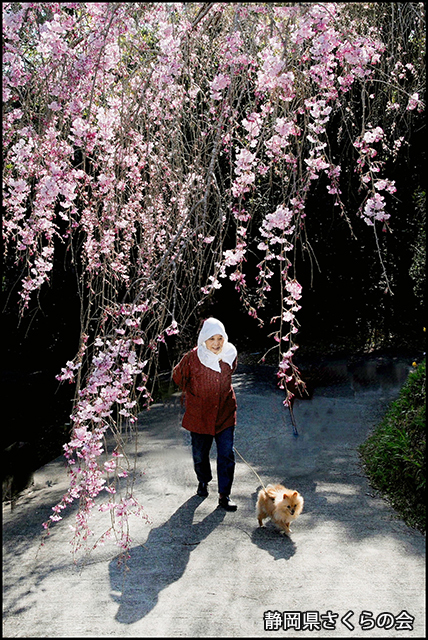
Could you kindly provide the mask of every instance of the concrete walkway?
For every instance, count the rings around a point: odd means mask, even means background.
[[[97,548],[82,566],[73,564],[70,549],[72,514],[53,527],[49,541],[40,549],[41,524],[68,487],[63,460],[58,458],[35,473],[35,483],[15,504],[15,508],[3,507],[4,572],[3,637],[294,637],[309,638],[352,637],[425,637],[425,537],[399,520],[391,508],[371,490],[359,462],[356,446],[364,440],[406,378],[410,364],[393,361],[381,367],[376,360],[351,368],[342,362],[329,363],[327,369],[334,372],[334,385],[316,387],[312,400],[296,401],[295,414],[299,435],[295,437],[271,369],[240,366],[233,379],[239,406],[236,448],[265,482],[278,482],[301,491],[306,505],[289,538],[282,536],[270,523],[259,529],[255,516],[255,503],[260,481],[238,455],[233,495],[240,508],[234,514],[217,509],[216,480],[212,482],[210,495],[204,501],[194,495],[196,484],[192,466],[189,435],[181,429],[179,396],[154,406],[150,412],[141,416],[138,443],[138,475],[135,492],[151,521],[132,520],[133,545],[126,572],[117,562],[117,549],[112,543]],[[94,518],[94,528],[102,531],[109,526],[108,516],[98,513]]]

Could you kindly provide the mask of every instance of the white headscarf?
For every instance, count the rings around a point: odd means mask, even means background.
[[[221,370],[219,362],[222,360],[231,366],[237,356],[237,350],[228,340],[224,325],[218,320],[214,318],[208,318],[204,323],[198,337],[198,345],[197,354],[201,363],[214,371],[221,372]],[[222,351],[218,354],[211,352],[206,346],[205,341],[215,335],[219,335],[223,336],[224,340]]]

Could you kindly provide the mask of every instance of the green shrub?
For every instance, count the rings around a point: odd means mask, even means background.
[[[426,362],[425,360],[411,372],[396,401],[391,404],[381,423],[359,448],[360,454],[371,485],[382,493],[408,525],[425,532],[426,509],[425,505],[426,473],[425,455],[426,443]]]

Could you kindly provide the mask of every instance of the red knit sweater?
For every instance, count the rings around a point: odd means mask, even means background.
[[[226,428],[236,424],[236,397],[231,383],[232,373],[236,370],[237,362],[236,358],[231,368],[227,363],[220,361],[221,372],[216,372],[202,364],[199,359],[196,348],[186,354],[173,370],[173,381],[185,392],[185,411],[182,424],[184,428],[197,433],[214,435]]]

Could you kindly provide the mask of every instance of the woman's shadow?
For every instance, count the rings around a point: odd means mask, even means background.
[[[187,565],[191,551],[213,531],[223,520],[226,512],[222,509],[217,508],[197,524],[193,524],[193,519],[196,508],[201,504],[201,498],[195,495],[185,502],[171,517],[167,522],[151,531],[145,544],[131,550],[126,565],[118,563],[117,558],[108,565],[113,600],[121,605],[115,617],[117,621],[126,624],[132,624],[147,615],[157,603],[159,594],[165,588],[179,579],[183,574]]]

